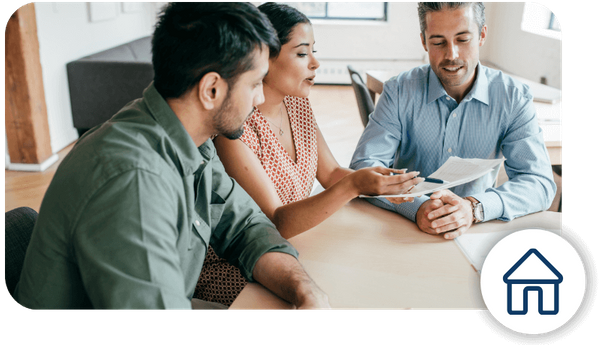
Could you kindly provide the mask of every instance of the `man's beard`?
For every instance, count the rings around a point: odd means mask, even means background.
[[[244,131],[243,123],[238,126],[232,123],[235,116],[231,114],[233,106],[230,96],[231,96],[231,91],[227,96],[222,105],[217,111],[216,115],[213,118],[213,124],[218,134],[223,136],[230,140],[234,140],[239,139],[243,135]]]

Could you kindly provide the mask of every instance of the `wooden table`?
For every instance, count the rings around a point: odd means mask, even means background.
[[[549,153],[550,159],[552,165],[561,165],[562,161],[561,148],[562,150],[561,133],[561,103],[560,98],[561,94],[560,90],[506,73],[504,73],[528,85],[534,97],[534,105],[536,109],[539,123],[543,132],[545,144]],[[418,66],[425,63],[422,61],[406,61],[398,65],[397,69],[391,70],[366,70],[367,79],[366,85],[375,104],[376,94],[381,94],[383,91],[383,86],[386,81],[402,72]]]
[[[479,288],[479,276],[455,242],[421,232],[414,223],[397,214],[379,208],[357,198],[349,203],[321,224],[289,240],[300,253],[300,261],[312,278],[328,294],[332,308],[353,309],[367,308],[422,309],[481,309],[485,308]],[[560,229],[561,213],[543,212],[506,222],[494,221],[475,225],[468,231],[479,231],[488,232],[532,228]],[[249,283],[232,305],[231,309],[262,309],[291,308],[289,304],[274,295],[259,284]]]

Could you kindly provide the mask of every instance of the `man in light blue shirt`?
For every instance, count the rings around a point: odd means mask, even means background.
[[[416,222],[422,231],[432,234],[444,234],[445,239],[452,239],[464,233],[473,223],[496,219],[507,221],[520,216],[547,209],[553,200],[556,190],[548,155],[537,119],[529,88],[499,71],[482,66],[479,62],[479,47],[484,44],[487,33],[483,3],[419,3],[418,7],[423,48],[428,52],[430,63],[403,73],[385,83],[383,92],[357,146],[350,167],[356,169],[371,166],[381,166],[420,171],[421,176],[428,176],[436,170],[450,157],[493,159],[505,157],[505,168],[509,181],[494,189],[498,170],[470,183],[414,199],[413,203],[394,204],[385,199],[367,199],[376,205],[399,213]]]

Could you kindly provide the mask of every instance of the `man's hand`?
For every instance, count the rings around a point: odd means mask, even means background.
[[[416,221],[420,229],[425,232],[431,234],[439,234],[444,233],[444,239],[453,239],[461,235],[469,229],[473,221],[472,209],[471,202],[460,197],[448,190],[444,190],[433,193],[430,197],[430,200],[422,204],[417,213]]]
[[[285,253],[277,252],[267,252],[261,256],[255,265],[253,275],[256,281],[257,281],[281,298],[293,304],[299,309],[327,309],[331,308],[329,304],[328,297],[315,283],[308,275],[295,257]]]

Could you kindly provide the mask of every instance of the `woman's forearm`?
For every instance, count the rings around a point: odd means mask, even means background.
[[[280,207],[275,210],[272,220],[283,237],[287,239],[312,228],[320,223],[330,216],[348,202],[359,195],[349,178],[344,178],[347,174],[330,187],[318,194],[300,201],[294,202]]]

